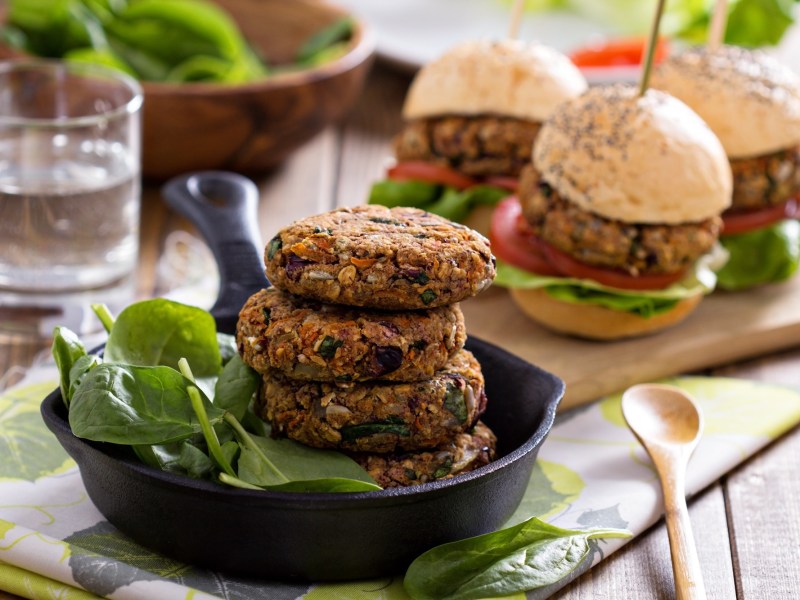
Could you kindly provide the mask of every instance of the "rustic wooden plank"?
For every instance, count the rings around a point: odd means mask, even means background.
[[[800,428],[795,428],[747,462],[727,477],[725,487],[734,562],[736,568],[738,597],[745,600],[767,598],[800,598],[800,479],[796,476],[800,457]],[[800,390],[800,348],[740,365],[716,370],[714,374],[750,378],[790,386]]]
[[[343,134],[340,173],[336,198],[338,206],[352,206],[365,203],[368,197],[369,189],[373,182],[384,178],[386,164],[392,159],[391,139],[402,127],[401,108],[409,81],[408,76],[384,69],[375,69],[369,76],[363,93],[343,128]]]
[[[613,598],[617,600],[672,599],[675,595],[668,539],[665,526],[660,522],[561,591],[552,597],[558,600],[583,600]],[[721,486],[716,484],[690,502],[689,510],[709,600],[727,600],[735,596],[732,562],[727,538],[725,534],[727,528],[724,497]]]
[[[800,276],[785,284],[761,287],[744,294],[716,293],[706,298],[688,319],[672,328],[647,337],[609,343],[588,341],[554,334],[527,318],[517,307],[505,291],[493,288],[462,304],[469,333],[501,345],[508,350],[562,377],[567,382],[567,394],[560,408],[565,409],[625,388],[633,384],[683,372],[689,372],[763,354],[795,345],[800,338]]]
[[[138,294],[142,297],[149,297],[153,295],[157,285],[157,264],[163,248],[163,242],[170,217],[170,212],[168,208],[162,201],[160,195],[160,184],[145,184],[142,189],[142,200],[140,224],[140,246],[136,274]]]
[[[796,475],[800,450],[800,427],[793,431],[750,460],[727,479],[726,492],[735,565],[738,597],[744,600],[768,598],[800,598],[800,483]]]
[[[17,339],[0,340],[0,391],[17,383],[24,375],[31,364],[42,352],[46,352],[49,345],[49,341],[38,339]]]
[[[272,174],[256,180],[260,190],[260,199],[258,215],[259,228],[265,241],[272,237],[279,229],[300,218],[333,209],[333,191],[335,183],[339,138],[339,133],[332,127],[324,131],[290,157],[286,163]]]

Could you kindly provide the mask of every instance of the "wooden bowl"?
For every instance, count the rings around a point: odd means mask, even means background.
[[[337,60],[301,72],[276,75],[257,82],[232,86],[200,83],[185,84],[143,83],[145,98],[143,113],[143,175],[148,178],[163,179],[188,171],[204,169],[222,169],[254,174],[267,171],[279,165],[296,149],[311,139],[329,124],[342,117],[353,104],[361,91],[375,47],[374,35],[357,20],[349,52]],[[319,0],[216,0],[239,25],[247,40],[275,62],[288,62],[302,43],[316,31],[347,14],[344,10]]]
[[[346,113],[360,94],[375,48],[375,34],[356,18],[355,27],[348,52],[338,59],[303,71],[273,75],[262,80],[245,84],[225,85],[210,83],[166,83],[144,82],[142,173],[145,178],[162,180],[187,171],[221,169],[251,174],[261,173],[275,168],[295,150]],[[302,43],[319,30],[349,13],[323,0],[215,0],[237,23],[247,40],[273,64],[289,63]],[[0,58],[19,57],[20,53],[4,48],[0,53]]]

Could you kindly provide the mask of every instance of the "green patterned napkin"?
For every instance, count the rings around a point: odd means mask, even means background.
[[[233,578],[199,569],[157,555],[126,538],[105,520],[88,499],[77,468],[42,422],[38,403],[57,385],[56,373],[50,368],[34,368],[23,384],[0,395],[0,589],[30,598],[57,598],[68,600],[104,597],[122,600],[200,600],[208,598],[283,600],[406,600],[401,578],[319,585],[289,584]],[[509,525],[535,515],[564,528],[609,527],[626,528],[638,534],[659,519],[663,511],[657,477],[647,457],[623,422],[619,394],[561,415],[542,448],[524,499]],[[690,495],[699,491],[800,421],[800,393],[783,387],[735,379],[690,377],[669,380],[694,395],[704,409],[706,432],[690,463],[687,484]],[[627,542],[626,538],[595,542],[589,558],[573,573],[573,579]],[[527,594],[529,599],[542,599],[568,582],[562,581],[554,587]]]

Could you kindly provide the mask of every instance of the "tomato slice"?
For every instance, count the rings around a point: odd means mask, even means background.
[[[422,161],[408,161],[399,163],[387,170],[387,175],[389,179],[400,181],[414,180],[451,186],[459,190],[462,190],[473,186],[477,184],[476,180],[466,176],[450,168],[432,164]]]
[[[668,274],[644,274],[635,276],[619,270],[597,267],[578,261],[571,256],[547,244],[542,243],[543,254],[553,266],[566,276],[582,279],[591,279],[609,287],[630,290],[646,290],[663,289],[683,278],[686,271]]]
[[[634,276],[622,271],[592,266],[579,261],[539,239],[531,232],[527,231],[524,223],[520,225],[522,217],[521,205],[515,196],[511,196],[499,202],[493,214],[490,232],[490,239],[493,251],[497,257],[515,266],[540,275],[563,276],[581,279],[590,279],[607,286],[620,289],[633,290],[663,289],[683,278],[686,271],[670,274],[649,274]]]
[[[626,65],[633,66],[641,64],[643,55],[646,49],[647,40],[643,37],[614,39],[602,43],[589,45],[575,50],[568,56],[577,67],[606,67]],[[660,37],[655,48],[654,60],[656,64],[662,61],[668,55],[669,49],[667,40]]]
[[[518,220],[522,215],[521,206],[517,198],[512,195],[505,199],[500,201],[493,212],[489,235],[493,251],[496,256],[512,265],[540,275],[551,276],[558,276],[562,275],[543,257],[538,240],[535,236],[522,233],[518,225]]]
[[[767,226],[782,220],[800,216],[797,199],[792,198],[782,204],[755,210],[745,211],[735,211],[722,215],[724,226],[722,235],[733,235],[750,231]]]
[[[511,192],[516,193],[518,186],[518,179],[510,176],[487,176],[483,182],[484,184],[505,189]]]

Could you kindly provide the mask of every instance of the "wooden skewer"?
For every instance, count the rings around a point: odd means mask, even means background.
[[[518,37],[519,31],[521,24],[525,0],[515,0],[512,7],[511,18],[508,31],[508,39],[514,39]]]
[[[710,25],[707,42],[708,49],[713,50],[717,49],[723,42],[727,21],[728,4],[726,0],[716,0],[715,6]]]
[[[659,34],[661,18],[663,14],[665,5],[665,0],[659,0],[653,22],[646,51],[639,88],[639,95],[643,96],[648,89],[649,81],[653,63],[654,56]]]

